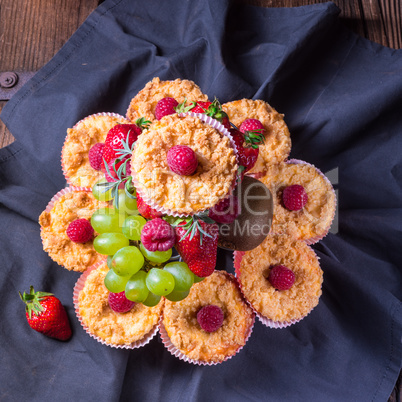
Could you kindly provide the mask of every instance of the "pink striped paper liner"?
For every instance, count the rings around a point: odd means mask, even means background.
[[[48,203],[45,209],[45,212],[50,212],[54,206],[54,204],[58,201],[65,195],[72,192],[92,192],[92,189],[88,187],[68,186],[70,187],[66,187],[55,194]],[[40,233],[41,239],[43,243],[43,231],[41,227]],[[54,262],[56,262],[61,266],[66,269],[71,270],[71,269],[65,267],[60,263],[56,261]],[[72,270],[75,272],[83,272],[83,270]],[[54,259],[51,256],[52,260]]]
[[[125,117],[120,115],[116,113],[108,112],[101,112],[99,113],[93,114],[85,117],[77,122],[72,128],[73,129],[74,129],[82,122],[88,118],[98,116],[109,116],[124,119],[128,124],[129,122]],[[64,166],[63,159],[62,157],[64,152],[64,147],[66,146],[67,136],[67,134],[62,148],[60,159],[61,157],[61,165],[63,174],[66,180],[67,184],[72,185],[75,183],[72,183]]]
[[[192,359],[190,358],[181,351],[172,343],[163,323],[163,313],[159,322],[159,333],[162,341],[164,345],[171,354],[176,357],[185,362],[197,365],[207,366],[211,366],[220,364],[230,359],[238,354],[244,347],[247,343],[253,331],[255,320],[255,314],[254,314],[252,322],[250,326],[249,331],[245,339],[245,344],[237,349],[235,353],[218,362],[211,362]],[[229,273],[228,275],[235,280],[239,286],[239,283],[235,276]],[[249,304],[243,295],[244,300],[249,306]]]
[[[337,204],[337,201],[336,194],[333,188],[332,184],[326,176],[317,168],[312,164],[305,161],[300,160],[296,159],[291,159],[286,162],[286,163],[291,164],[302,164],[312,166],[317,172],[329,185],[334,195],[335,200],[335,204],[332,216],[329,224],[322,234],[313,237],[308,239],[302,240],[309,245],[315,244],[316,243],[323,239],[328,233],[330,229],[335,216]]]
[[[281,321],[274,321],[264,316],[257,311],[245,295],[243,291],[242,292],[245,299],[253,310],[255,314],[261,323],[266,326],[270,328],[276,329],[280,329],[288,327],[299,322],[310,314],[313,309],[312,309],[305,315],[299,319],[292,319],[294,320],[279,322]],[[239,286],[242,291],[242,284],[240,278],[241,265],[241,261],[246,252],[234,251],[233,257],[234,261],[235,275],[238,280]]]
[[[140,193],[141,197],[146,204],[152,208],[165,215],[177,217],[185,217],[203,212],[210,208],[210,207],[198,211],[194,213],[181,213],[171,209],[165,208],[159,205],[152,200],[149,196],[145,194],[147,192],[142,190],[140,184],[137,179],[135,171],[132,171],[132,180],[133,184],[136,189]],[[217,120],[211,117],[201,113],[196,113],[188,112],[179,114],[180,118],[181,117],[189,116],[198,118],[218,131],[223,135],[229,138],[230,144],[233,149],[237,160],[237,153],[235,145],[232,137],[229,131]],[[235,177],[229,190],[225,196],[220,198],[220,200],[224,198],[228,195],[232,193],[236,183]]]
[[[92,192],[92,188],[88,187],[69,186],[61,190],[53,196],[47,205],[45,209],[46,212],[50,212],[53,207],[55,202],[59,200],[63,196],[71,192],[85,191],[86,192]]]
[[[143,338],[130,344],[112,344],[107,342],[101,338],[90,332],[88,328],[83,321],[79,312],[79,295],[83,288],[84,288],[85,282],[90,273],[95,270],[99,268],[101,265],[106,264],[106,259],[95,264],[86,270],[78,279],[74,287],[73,294],[73,302],[77,318],[85,331],[88,335],[97,341],[104,345],[119,349],[134,349],[142,347],[149,343],[155,336],[158,331],[158,326],[157,324],[153,327],[151,331],[145,334]]]

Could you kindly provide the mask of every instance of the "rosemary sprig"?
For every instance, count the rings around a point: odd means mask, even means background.
[[[174,222],[172,224],[173,227],[181,226],[186,230],[185,234],[181,237],[180,242],[188,236],[190,236],[189,240],[190,242],[199,231],[200,234],[200,246],[203,242],[203,236],[212,238],[212,235],[205,231],[200,223],[201,221],[208,224],[213,224],[216,222],[208,216],[208,211],[204,211],[194,215],[190,217],[184,218],[179,218]],[[183,222],[187,222],[183,225],[182,224]]]

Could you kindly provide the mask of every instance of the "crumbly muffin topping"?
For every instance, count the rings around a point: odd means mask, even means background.
[[[100,202],[95,199],[91,192],[81,191],[73,191],[65,194],[55,201],[51,211],[44,211],[39,217],[39,223],[41,226],[41,236],[44,249],[54,261],[70,270],[82,272],[88,267],[105,258],[97,253],[94,248],[92,240],[85,243],[75,243],[70,240],[66,233],[68,225],[73,221],[81,218],[90,219],[93,213],[98,209],[107,205],[106,203]]]
[[[144,88],[132,99],[127,112],[127,118],[134,121],[142,116],[151,121],[155,121],[155,117],[154,113],[157,102],[161,99],[167,97],[173,97],[177,102],[182,103],[186,98],[188,103],[195,101],[208,101],[207,95],[203,94],[198,86],[193,81],[177,79],[172,81],[162,81],[156,76],[152,81],[148,82]]]
[[[260,246],[253,250],[246,252],[241,260],[239,278],[244,295],[257,312],[263,316],[276,322],[288,322],[301,319],[305,316],[318,304],[322,291],[323,274],[319,264],[318,259],[313,250],[302,241],[296,240],[284,235],[269,235]],[[279,291],[274,288],[267,279],[269,274],[270,268],[277,265],[284,265],[295,273],[295,281],[291,289]]]
[[[179,213],[190,214],[204,210],[213,206],[229,192],[237,171],[236,156],[228,138],[222,135],[214,128],[195,117],[187,116],[170,115],[165,117],[160,121],[154,122],[149,129],[138,138],[133,153],[131,169],[135,174],[136,185],[143,197],[148,198],[165,210],[172,210]],[[192,176],[183,176],[173,173],[169,168],[167,161],[167,153],[174,145],[187,145],[195,152],[198,160],[198,168]]]
[[[274,214],[271,233],[286,233],[297,239],[306,240],[321,236],[327,233],[335,213],[336,203],[336,198],[332,186],[314,166],[306,163],[282,163],[268,167],[264,177],[259,179],[269,188],[273,196],[274,204]],[[298,211],[291,211],[285,208],[282,202],[282,192],[285,187],[297,184],[302,185],[307,193],[308,201],[302,210]]]
[[[223,109],[228,115],[231,122],[238,127],[239,127],[244,120],[249,119],[258,119],[263,125],[265,129],[264,135],[265,139],[264,143],[259,146],[259,154],[256,163],[249,173],[265,172],[267,166],[284,161],[289,155],[291,148],[291,142],[289,130],[284,120],[284,115],[280,114],[267,103],[261,100],[242,99],[227,103],[222,105]]]
[[[171,302],[166,299],[163,314],[163,323],[170,339],[177,349],[192,359],[210,362],[220,362],[233,355],[245,344],[253,325],[254,315],[252,310],[244,300],[235,279],[224,271],[216,271],[202,281],[193,285],[189,294],[184,300],[177,302]],[[224,320],[222,326],[214,332],[207,332],[202,330],[197,320],[197,312],[206,305],[215,305],[221,308],[224,314]]]
[[[154,307],[147,307],[140,303],[135,303],[134,307],[129,311],[125,313],[118,313],[113,311],[109,306],[108,299],[109,292],[104,284],[104,279],[108,270],[106,262],[98,268],[89,273],[83,288],[79,293],[78,300],[79,313],[85,326],[87,327],[89,332],[102,339],[107,343],[117,345],[129,345],[136,341],[140,340],[152,330],[158,322],[163,306],[163,300]]]
[[[88,157],[88,152],[93,145],[99,142],[104,142],[109,131],[114,125],[128,123],[128,121],[122,117],[107,115],[91,115],[78,122],[74,127],[67,130],[67,136],[62,151],[62,166],[65,174],[69,179],[73,186],[91,187],[100,179],[105,176],[103,172],[94,170],[90,165]]]

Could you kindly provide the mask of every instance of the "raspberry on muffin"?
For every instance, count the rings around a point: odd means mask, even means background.
[[[160,100],[164,98],[172,98],[179,103],[183,103],[186,98],[187,102],[199,101],[208,101],[208,98],[194,82],[189,80],[184,80],[178,79],[170,81],[162,81],[156,76],[152,81],[148,82],[145,86],[131,101],[127,111],[127,117],[129,120],[134,122],[138,118],[143,117],[151,121],[156,120],[155,111],[157,105]]]
[[[266,167],[286,160],[290,152],[291,146],[290,134],[283,115],[279,113],[267,103],[262,100],[241,99],[226,103],[222,105],[223,109],[228,115],[230,120],[236,127],[240,127],[246,120],[253,119],[258,120],[262,125],[264,129],[263,134],[264,138],[264,142],[259,145],[259,151],[257,160],[248,173],[253,174],[264,172]],[[247,128],[247,125],[242,128]]]
[[[312,165],[302,161],[291,161],[270,166],[263,177],[258,179],[269,188],[273,197],[274,205],[274,213],[271,233],[285,233],[297,239],[306,241],[309,245],[315,243],[327,234],[335,214],[336,206],[336,200],[335,193],[330,183],[322,173]]]
[[[165,301],[160,329],[162,340],[169,351],[184,360],[197,364],[215,364],[220,363],[235,355],[246,343],[251,333],[254,322],[254,313],[243,297],[236,280],[233,276],[224,271],[215,271],[202,281],[193,285],[188,296],[184,300],[177,302]]]
[[[258,317],[263,324],[275,328],[286,327],[299,321],[307,316],[318,303],[322,292],[323,273],[320,267],[318,259],[315,253],[305,242],[283,235],[270,234],[258,247],[250,251],[235,254],[236,275],[239,280],[243,294],[257,313]]]
[[[231,190],[237,170],[236,156],[229,139],[215,128],[204,122],[200,118],[188,115],[183,117],[176,115],[170,115],[165,117],[160,121],[155,121],[144,134],[139,137],[135,145],[131,165],[134,184],[141,195],[142,199],[153,208],[169,215],[189,215],[201,212],[213,206]],[[169,168],[169,151],[176,146],[185,146],[193,151],[197,158],[197,168],[192,175],[177,174]],[[193,166],[192,160],[188,166]]]

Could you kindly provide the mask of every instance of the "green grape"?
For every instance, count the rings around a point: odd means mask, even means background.
[[[175,302],[182,300],[187,297],[190,291],[191,290],[183,291],[177,291],[173,290],[172,292],[164,296],[169,300]]]
[[[161,296],[156,295],[149,291],[148,296],[142,303],[146,306],[148,307],[152,307],[157,305],[160,301],[161,300]]]
[[[170,249],[166,251],[160,251],[152,252],[146,249],[142,243],[140,245],[140,249],[145,258],[152,262],[158,263],[162,263],[168,261],[171,257],[172,253],[172,249]]]
[[[156,295],[163,296],[171,293],[174,288],[174,278],[172,274],[167,271],[157,268],[152,268],[148,273],[146,279],[146,284],[149,290]]]
[[[126,218],[123,224],[122,229],[123,234],[129,239],[131,240],[135,240],[139,241],[141,238],[141,232],[143,227],[146,223],[146,221],[142,216],[138,215],[133,215],[135,216],[130,216]]]
[[[178,262],[171,262],[165,265],[163,270],[171,273],[174,278],[175,283],[174,287],[174,291],[179,292],[188,291],[193,284],[194,280],[194,275],[185,262],[181,262],[177,261]]]
[[[114,255],[112,261],[112,268],[116,274],[123,276],[128,275],[132,275],[136,273],[141,269],[145,262],[144,258],[142,254],[138,248],[134,246],[127,246],[118,250]]]
[[[94,212],[91,218],[91,224],[95,231],[99,233],[121,233],[122,231],[121,227],[125,219],[125,215],[118,214],[118,211],[113,208],[101,208]]]
[[[202,281],[206,278],[204,277],[200,277],[194,274],[193,273],[194,277],[194,283],[197,283]]]
[[[126,298],[132,301],[137,302],[142,302],[147,299],[149,292],[145,282],[146,278],[146,271],[141,270],[136,273],[130,277],[125,287],[125,294]]]
[[[106,262],[109,269],[111,269],[112,266],[111,265],[112,260],[113,256],[114,255],[108,255],[107,258]]]
[[[137,200],[132,198],[131,198],[126,194],[124,189],[122,189],[118,191],[118,208],[119,212],[125,213],[128,215],[138,215],[139,213],[137,207]]]
[[[106,275],[104,281],[104,283],[106,287],[109,291],[113,293],[117,293],[121,292],[125,290],[126,284],[130,277],[128,276],[123,277],[116,274],[115,274],[113,270],[109,270]]]
[[[129,245],[129,241],[123,234],[119,233],[103,233],[99,235],[94,239],[93,245],[96,251],[101,254],[108,255],[113,255],[120,249]]]
[[[104,183],[108,183],[105,177],[96,182],[93,187],[92,192],[94,196],[97,200],[105,202],[110,200],[113,198],[111,188],[109,190],[105,191],[106,187],[100,184]]]

